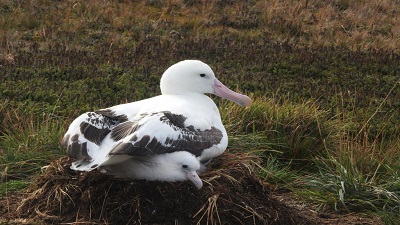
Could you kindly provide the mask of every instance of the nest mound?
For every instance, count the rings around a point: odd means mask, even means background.
[[[269,198],[270,194],[269,189],[264,186],[252,172],[251,166],[254,159],[250,156],[242,153],[225,153],[209,165],[209,171],[201,175],[204,182],[203,189],[197,190],[191,182],[178,182],[174,183],[162,182],[152,182],[139,180],[131,181],[116,180],[111,177],[98,172],[80,173],[69,169],[70,162],[66,157],[55,161],[45,168],[42,174],[38,176],[30,187],[25,198],[20,204],[16,213],[18,217],[51,224],[56,223],[115,224],[303,224],[308,222],[304,219],[293,213],[277,201]]]

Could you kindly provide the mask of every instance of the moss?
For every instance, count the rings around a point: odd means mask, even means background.
[[[0,183],[0,195],[3,195],[9,192],[21,191],[28,187],[29,184],[30,183],[25,180],[12,180],[8,181]]]

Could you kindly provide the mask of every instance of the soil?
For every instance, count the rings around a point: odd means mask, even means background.
[[[252,157],[242,153],[225,153],[210,164],[208,171],[200,175],[204,182],[203,188],[198,190],[189,182],[178,182],[174,183],[160,182],[115,180],[111,177],[98,172],[80,173],[69,169],[70,161],[66,158],[59,159],[51,163],[34,181],[25,193],[9,193],[0,199],[0,224],[6,223],[11,224],[150,224],[154,225],[175,224],[247,224],[282,224],[286,225],[295,224],[383,224],[379,219],[369,218],[362,214],[354,214],[346,215],[330,213],[317,213],[310,207],[292,197],[290,193],[273,190],[271,185],[261,182],[252,171]]]

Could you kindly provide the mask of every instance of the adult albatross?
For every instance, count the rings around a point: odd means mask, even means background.
[[[218,156],[224,152],[227,147],[228,139],[226,131],[222,123],[218,109],[214,102],[204,94],[209,93],[235,102],[243,106],[249,106],[251,102],[250,98],[229,89],[216,78],[211,68],[206,64],[197,60],[184,60],[173,65],[166,70],[161,78],[160,86],[162,94],[148,99],[119,105],[97,111],[84,113],[73,121],[63,138],[62,143],[67,149],[67,155],[74,159],[70,169],[81,171],[90,171],[98,168],[107,173],[120,178],[168,181],[179,181],[190,180],[198,188],[202,188],[202,182],[197,173],[200,168],[200,162],[206,161]]]

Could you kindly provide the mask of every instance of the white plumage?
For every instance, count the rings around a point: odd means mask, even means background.
[[[162,95],[135,102],[113,106],[109,108],[83,114],[72,122],[62,141],[63,146],[67,147],[67,153],[74,161],[71,166],[72,170],[89,171],[99,168],[116,177],[135,179],[170,181],[191,180],[196,186],[201,189],[202,183],[196,172],[200,169],[200,162],[207,161],[222,154],[227,147],[228,139],[226,131],[222,123],[217,106],[205,93],[210,93],[236,102],[241,105],[246,106],[250,105],[251,101],[247,96],[231,91],[215,78],[214,74],[209,66],[198,60],[185,60],[173,65],[164,72],[160,85]]]

